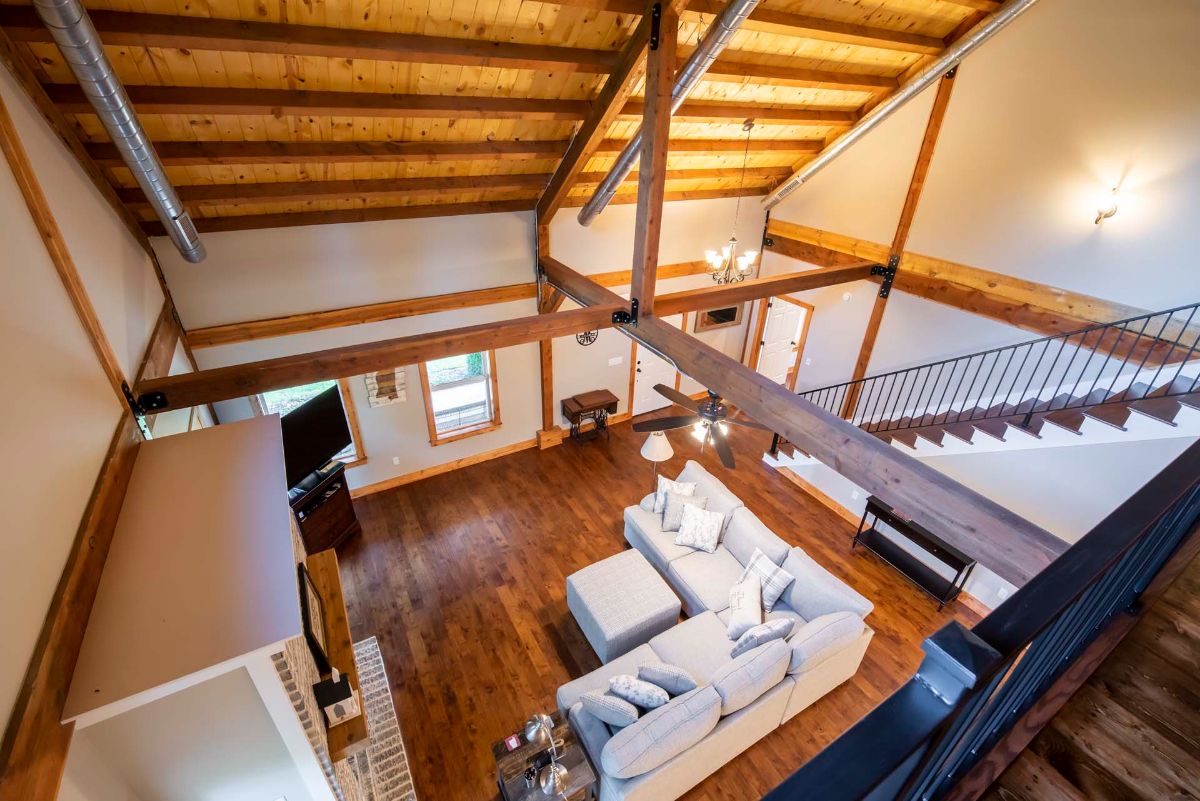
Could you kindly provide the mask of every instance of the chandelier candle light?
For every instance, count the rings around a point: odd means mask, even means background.
[[[718,284],[725,284],[743,281],[753,270],[759,252],[749,249],[739,255],[737,248],[736,228],[740,212],[741,197],[740,193],[735,208],[734,231],[729,240],[720,250],[706,250],[705,257],[713,280]],[[746,134],[746,144],[743,156],[743,162],[739,189],[744,190],[750,134],[754,124],[753,119],[747,119],[742,126]]]

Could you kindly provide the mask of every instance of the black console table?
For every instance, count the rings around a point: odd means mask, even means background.
[[[963,553],[875,496],[871,495],[851,547],[861,544],[899,571],[925,592],[939,602],[938,611],[957,597],[976,564],[973,558]],[[955,571],[954,579],[947,579],[880,531],[878,527],[880,522],[885,523],[898,534]],[[868,528],[868,517],[873,521]]]
[[[316,471],[289,492],[289,502],[296,515],[306,552],[312,554],[336,547],[349,537],[361,531],[351,499],[345,476],[345,466],[338,462],[327,470]]]

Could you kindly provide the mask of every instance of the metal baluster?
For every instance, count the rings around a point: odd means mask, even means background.
[[[997,384],[996,388],[989,397],[989,405],[985,406],[980,405],[976,407],[983,410],[983,416],[987,417],[987,410],[998,395],[1003,384],[1008,370],[1011,365],[1017,349],[1011,348],[1007,350],[1007,358],[1006,363],[1000,374],[997,378]],[[979,419],[972,416],[967,420]],[[996,363],[999,361],[999,356],[997,355]]]
[[[1156,385],[1164,367],[1166,367],[1175,348],[1180,343],[1180,339],[1187,334],[1194,317],[1200,304],[1192,306],[1188,318],[1174,344],[1148,385],[1151,389]],[[1190,359],[1200,341],[1200,332],[1195,337],[1186,357],[1181,361],[1179,366],[1176,370],[1176,380],[1183,368]],[[1124,392],[1127,398],[1129,387]]]
[[[893,389],[893,395],[889,397],[889,403],[892,407],[888,415],[888,421],[889,425],[883,430],[892,430],[899,427],[899,422],[903,414],[903,410],[899,405],[899,399],[903,392],[910,371],[906,371],[898,374],[898,380]]]
[[[1009,405],[1012,392],[1015,390],[1021,374],[1033,349],[1039,343],[1033,342],[1027,344],[1020,366],[1013,377],[1012,385],[1006,393],[1003,400],[998,406],[999,410],[995,416],[1002,416],[1005,407]],[[1041,362],[1041,355],[1031,374],[1031,380]],[[985,420],[989,415],[986,409],[985,410]],[[1043,356],[1047,348],[1044,347],[1042,352]]]
[[[863,382],[856,404],[856,409],[861,411],[861,416],[856,424],[860,427],[867,428],[869,425],[869,419],[867,415],[868,405],[875,393],[879,382],[878,378],[873,377]]]
[[[923,368],[920,368],[924,370],[924,377],[921,384],[921,387],[917,394],[916,406],[921,409],[921,416],[920,418],[923,424],[925,414],[925,406],[922,405],[921,399],[924,394],[926,385],[927,385],[929,376],[932,372],[931,366],[927,366]]]
[[[1055,357],[1048,370],[1047,376],[1038,392],[1034,397],[1039,400],[1045,391],[1050,379],[1054,374],[1054,369],[1065,348],[1073,334],[1068,334],[1065,339],[1061,341],[1059,349],[1056,353]],[[1021,424],[1023,428],[1028,426],[1032,418],[1032,409],[1037,405],[1034,401],[1025,412]],[[1021,400],[1019,400],[1017,406],[1013,409],[1014,413],[1019,411],[1022,404],[1027,400],[1033,400],[1027,396]]]
[[[975,387],[975,383],[982,372],[983,365],[986,361],[987,355],[986,352],[979,361],[979,365],[964,397],[963,408],[958,411],[955,418],[955,422],[958,422],[969,401],[971,394]],[[948,423],[948,415],[947,420]]]
[[[1116,374],[1110,384],[1108,391],[1111,393],[1113,386],[1115,386],[1116,380],[1124,370],[1127,365],[1134,348],[1143,337],[1150,318],[1147,317],[1143,322],[1142,327],[1129,350],[1126,354]],[[1121,327],[1122,332],[1125,330]]]
[[[1152,345],[1147,348],[1146,352],[1130,380],[1129,386],[1132,386],[1136,381],[1137,377],[1145,367],[1145,365],[1155,345]],[[1174,312],[1167,314],[1158,333],[1154,338],[1157,342],[1162,340],[1162,336]],[[1122,393],[1127,393],[1128,387]],[[1109,391],[1111,395],[1111,387]]]
[[[946,422],[949,418],[949,414],[953,409],[958,393],[966,376],[968,366],[964,366],[963,372],[959,379],[958,383],[955,388],[954,392],[950,397],[950,402],[949,407],[945,413],[942,422]],[[953,371],[950,375],[953,376]]]
[[[876,404],[872,406],[870,413],[866,416],[867,430],[871,431],[875,430],[872,426],[878,427],[878,421],[874,420],[875,416],[880,404],[883,400],[889,386],[889,381],[894,381],[894,374],[887,374],[880,383],[881,387],[877,397]]]

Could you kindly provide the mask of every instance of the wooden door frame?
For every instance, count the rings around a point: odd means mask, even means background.
[[[788,389],[794,393],[797,378],[812,319],[815,312],[815,306],[786,295],[778,295],[767,298],[763,298],[758,301],[756,320],[750,354],[747,366],[758,372],[758,365],[769,305],[772,300],[778,299],[804,308],[806,312],[802,329],[795,349],[796,356],[793,368],[786,383]]]

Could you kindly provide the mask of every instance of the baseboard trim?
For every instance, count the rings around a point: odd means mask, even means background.
[[[489,451],[478,453],[445,463],[416,471],[350,490],[351,498],[357,498],[383,491],[449,472],[454,470],[484,462],[538,446],[538,440],[535,438],[521,441]]]

